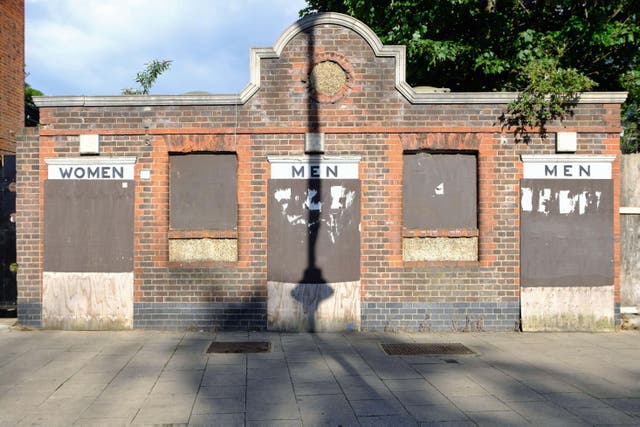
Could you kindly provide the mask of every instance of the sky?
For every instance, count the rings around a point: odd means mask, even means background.
[[[160,76],[151,90],[151,94],[181,94],[192,91],[203,91],[215,94],[237,94],[249,83],[249,48],[254,47],[271,47],[285,30],[299,18],[298,11],[306,6],[305,0],[25,0],[25,60],[28,84],[48,95],[119,95],[124,88],[138,88],[134,77],[150,60],[173,60],[171,68]]]

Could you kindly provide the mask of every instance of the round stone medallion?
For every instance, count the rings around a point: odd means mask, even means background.
[[[311,85],[317,94],[328,96],[330,97],[339,94],[347,82],[347,77],[345,72],[341,66],[335,62],[331,61],[323,61],[314,66],[310,74],[310,81]]]

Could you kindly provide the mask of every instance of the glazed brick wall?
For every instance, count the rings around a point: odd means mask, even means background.
[[[15,153],[16,149],[16,139],[24,124],[24,0],[0,0],[0,154]]]
[[[326,156],[361,156],[361,269],[362,325],[364,329],[448,330],[465,328],[467,321],[486,330],[513,330],[519,318],[519,181],[522,175],[521,153],[554,154],[554,140],[535,138],[528,144],[516,144],[510,132],[501,133],[495,122],[506,106],[497,104],[447,104],[411,105],[394,87],[394,59],[374,56],[371,48],[360,36],[340,26],[323,25],[297,35],[287,45],[279,58],[261,60],[261,89],[244,105],[112,107],[42,107],[40,145],[26,145],[24,153],[39,184],[29,181],[33,191],[22,195],[28,214],[33,216],[32,228],[20,230],[33,236],[33,245],[22,247],[27,270],[19,274],[22,301],[38,303],[41,254],[39,218],[44,214],[40,195],[46,174],[45,157],[78,156],[78,134],[100,133],[102,155],[137,156],[134,251],[134,323],[136,328],[260,329],[266,327],[267,233],[267,183],[270,171],[267,156],[303,156],[305,132],[324,132]],[[475,153],[478,160],[478,260],[461,262],[403,262],[402,257],[402,154],[409,149]],[[178,265],[168,262],[169,212],[168,153],[193,151],[232,152],[238,156],[238,229],[221,231],[220,237],[238,239],[238,262],[218,262]],[[549,132],[578,130],[578,154],[618,154],[619,105],[580,104],[571,118],[562,125],[551,123]],[[311,63],[331,57],[351,74],[343,98],[319,103],[310,97],[306,76]],[[151,181],[139,180],[140,169],[151,169]],[[619,167],[617,159],[612,168],[617,189]]]

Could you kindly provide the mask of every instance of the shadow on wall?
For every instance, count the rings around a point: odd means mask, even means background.
[[[322,203],[321,199],[322,189],[322,180],[316,180],[308,179],[307,184],[307,251],[307,265],[296,287],[291,292],[291,296],[302,305],[305,318],[306,329],[310,332],[316,332],[316,315],[319,306],[322,301],[331,297],[335,291],[329,286],[321,271],[316,264],[316,253],[318,237],[321,226],[320,216]],[[312,85],[310,80],[307,95],[307,132],[316,133],[320,132],[318,104],[311,95]],[[307,62],[309,73],[314,65],[315,49],[315,37],[312,26],[304,31],[308,39]]]

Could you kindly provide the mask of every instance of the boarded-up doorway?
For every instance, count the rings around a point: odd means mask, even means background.
[[[359,328],[360,316],[360,182],[357,178],[357,162],[349,164],[327,161],[302,160],[272,165],[272,176],[268,188],[268,328],[272,330],[307,331],[325,331],[355,329]]]
[[[48,179],[44,187],[44,225],[43,324],[44,328],[93,330],[114,329],[129,329],[133,327],[133,237],[135,184],[132,179]]]
[[[525,179],[521,180],[521,262],[521,307],[522,327],[525,331],[548,330],[608,330],[614,327],[614,254],[613,213],[614,201],[613,182],[610,178],[610,158],[603,161],[589,157],[580,161],[571,159],[567,160],[543,157],[543,161],[531,168],[525,163]]]

